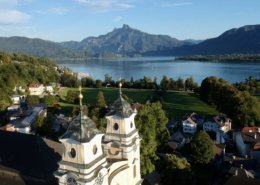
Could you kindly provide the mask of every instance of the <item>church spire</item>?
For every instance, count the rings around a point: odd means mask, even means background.
[[[95,123],[84,113],[82,102],[83,98],[82,92],[82,88],[80,85],[79,90],[79,100],[80,108],[78,116],[75,117],[70,124],[67,131],[66,132],[62,137],[63,138],[71,138],[79,142],[86,142],[90,140],[98,133],[100,133],[100,132],[96,127]]]
[[[82,101],[83,97],[82,92],[82,88],[83,87],[79,86],[79,96],[80,108],[80,112],[82,108]]]
[[[122,85],[121,80],[120,78],[119,87],[119,94],[121,97],[122,93]]]

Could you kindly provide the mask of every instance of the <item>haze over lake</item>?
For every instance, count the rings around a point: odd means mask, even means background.
[[[203,62],[195,61],[185,61],[175,60],[174,57],[141,57],[139,58],[129,58],[107,59],[96,59],[84,61],[59,61],[58,64],[63,66],[67,66],[75,72],[86,75],[90,75],[94,79],[99,79],[104,80],[104,75],[108,74],[112,76],[113,80],[118,80],[120,77],[124,79],[130,80],[132,76],[134,80],[142,78],[145,76],[154,78],[155,76],[157,79],[159,83],[163,75],[165,75],[171,78],[176,79],[180,77],[184,79],[188,77],[192,76],[194,80],[200,84],[203,79],[209,76],[215,76],[226,80],[232,83],[242,81],[244,81],[247,77],[252,76],[256,78],[260,78],[260,67],[259,63],[233,63],[235,62],[229,63]]]

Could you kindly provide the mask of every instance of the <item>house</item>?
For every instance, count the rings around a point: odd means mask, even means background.
[[[45,92],[50,93],[48,94],[53,94],[54,90],[54,89],[52,85],[48,85],[46,86],[45,87]]]
[[[24,93],[26,89],[22,86],[20,85],[16,85],[13,90],[15,92],[20,92]]]
[[[260,165],[260,127],[245,127],[240,131],[238,131],[234,133],[234,140],[239,153],[242,156],[249,157],[257,160],[259,163]]]
[[[177,150],[175,149],[179,148],[183,147],[186,141],[186,139],[182,132],[180,131],[176,131],[178,132],[173,133],[171,137],[169,143],[168,141],[168,146],[174,150]]]
[[[40,84],[32,83],[34,84],[30,84],[29,87],[29,91],[30,95],[33,95],[42,96],[43,92],[44,94],[45,87],[41,84]]]
[[[214,132],[216,135],[216,139],[217,143],[225,143],[225,140],[228,139],[228,135],[227,137],[226,133],[231,130],[231,122],[232,122],[230,118],[226,118],[228,117],[224,114],[220,114],[218,115],[210,118],[205,121],[203,125],[203,130],[209,132]]]
[[[196,116],[197,114],[196,113],[192,113],[191,115],[186,116],[184,120],[182,121],[183,133],[187,133],[192,134],[196,133],[197,129]]]
[[[24,95],[13,95],[11,96],[10,97],[10,98],[13,104],[18,105],[25,102],[26,98],[26,96]]]
[[[44,107],[38,106],[40,107],[34,107],[30,109],[25,111],[21,111],[15,112],[15,113],[11,115],[10,120],[10,124],[11,124],[13,128],[12,130],[17,132],[24,133],[28,134],[31,133],[31,127],[34,122],[38,117],[39,115],[43,113],[46,117],[46,110]]]

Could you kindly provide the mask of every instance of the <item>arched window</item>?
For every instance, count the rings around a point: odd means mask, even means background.
[[[118,123],[114,123],[113,128],[114,130],[118,130],[119,128],[119,127]]]

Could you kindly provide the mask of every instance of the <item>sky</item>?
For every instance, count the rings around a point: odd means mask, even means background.
[[[90,36],[98,36],[111,31],[115,28],[122,27],[123,24],[127,24],[131,27],[148,33],[169,35],[181,40],[188,39],[204,39],[216,37],[225,31],[232,28],[237,28],[246,25],[260,24],[260,0],[0,0],[0,36],[4,37],[15,36],[23,36],[33,38],[40,38],[57,42],[74,40],[79,41]]]

